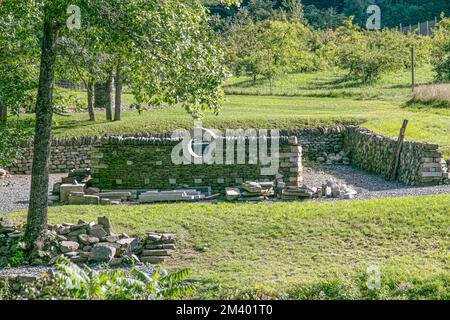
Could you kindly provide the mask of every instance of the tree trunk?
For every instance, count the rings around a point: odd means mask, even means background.
[[[96,83],[94,87],[94,104],[95,108],[104,108],[106,111],[106,119],[109,121],[113,120],[112,119],[112,102],[113,104],[112,97],[112,74],[111,76],[106,83]]]
[[[0,103],[0,126],[3,126],[7,124],[8,111],[7,106]]]
[[[53,93],[54,71],[57,54],[57,44],[58,28],[52,21],[44,21],[39,83],[36,108],[36,118],[34,142],[34,153],[32,170],[31,189],[27,223],[26,237],[29,245],[33,248],[47,226],[48,204],[49,170],[48,166],[50,154],[52,117],[53,113]]]
[[[87,93],[88,107],[89,117],[90,121],[95,121],[94,102],[94,84],[90,82],[89,81],[87,88]]]
[[[115,80],[114,78],[115,92],[115,108],[114,121],[120,121],[121,119],[122,96],[123,86],[123,78],[121,73],[121,69],[120,65],[118,65],[116,71]]]

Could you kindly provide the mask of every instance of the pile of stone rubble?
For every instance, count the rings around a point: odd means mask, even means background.
[[[315,198],[325,197],[330,198],[353,199],[357,195],[357,191],[353,188],[343,183],[337,181],[331,178],[320,186],[316,187],[304,184],[300,186],[286,186],[284,182],[277,180],[275,183],[271,182],[254,182],[248,181],[242,184],[242,186],[238,188],[226,188],[226,199],[229,201],[258,201],[271,198],[277,198],[283,200],[293,200]]]
[[[274,196],[274,182],[267,182],[245,181],[240,187],[230,188],[226,188],[225,192],[227,201],[258,201],[266,199],[270,197]]]
[[[110,220],[106,217],[99,217],[97,223],[88,223],[81,220],[76,224],[64,223],[66,224],[49,225],[49,244],[40,254],[40,258],[35,259],[31,264],[38,265],[46,263],[52,264],[62,255],[77,264],[87,264],[106,263],[112,266],[141,262],[155,264],[163,262],[175,248],[176,235],[171,233],[150,232],[142,242],[139,238],[129,237],[126,233],[116,234],[113,230]],[[0,266],[8,264],[7,257],[15,253],[10,251],[16,247],[11,244],[20,240],[24,234],[19,227],[15,226],[10,220],[0,218]]]
[[[358,192],[353,188],[343,183],[339,182],[332,178],[330,178],[324,183],[320,186],[317,187],[304,184],[298,187],[296,186],[290,186],[279,188],[279,192],[277,192],[278,199],[287,200],[294,200],[299,199],[318,198],[322,197],[333,198],[348,199],[352,199],[356,196]]]

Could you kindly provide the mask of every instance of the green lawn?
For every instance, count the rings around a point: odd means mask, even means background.
[[[205,126],[218,129],[235,128],[290,129],[308,126],[323,126],[339,124],[360,124],[378,132],[391,136],[397,136],[403,119],[409,119],[410,123],[407,132],[407,139],[439,144],[445,155],[450,156],[450,109],[416,108],[407,108],[403,107],[404,100],[399,99],[379,100],[358,100],[347,98],[319,98],[297,97],[253,96],[236,95],[238,96],[227,96],[228,102],[224,105],[223,115],[217,117],[208,113],[203,121]],[[58,137],[83,136],[113,134],[132,134],[138,132],[170,132],[179,128],[192,128],[194,120],[181,108],[146,111],[141,115],[134,111],[125,111],[121,122],[105,122],[103,113],[98,115],[98,121],[94,123],[88,121],[88,114],[76,114],[69,116],[55,116],[54,135]]]
[[[338,69],[297,74],[290,74],[282,78],[276,79],[273,83],[271,90],[269,81],[261,78],[254,83],[253,78],[248,76],[236,77],[230,78],[225,87],[225,93],[230,94],[270,95],[287,96],[326,97],[347,97],[363,99],[378,99],[386,97],[406,97],[410,95],[411,91],[411,70],[405,69],[384,75],[375,82],[363,84],[360,79],[352,80],[346,79],[346,71]],[[431,66],[426,65],[416,69],[416,84],[427,84],[433,82],[433,71]]]
[[[379,266],[382,272],[383,290],[394,291],[398,294],[411,294],[403,297],[421,297],[450,298],[449,253],[450,195],[412,197],[363,201],[342,201],[331,203],[314,203],[310,202],[241,204],[173,204],[111,207],[75,206],[53,207],[49,213],[51,223],[76,222],[80,219],[93,222],[98,215],[109,215],[116,230],[140,235],[152,230],[176,232],[179,238],[177,254],[164,265],[169,269],[192,268],[194,277],[208,280],[210,286],[199,294],[205,297],[243,297],[236,292],[249,291],[252,297],[259,292],[288,292],[294,298],[311,297],[318,298],[324,289],[329,297],[343,297],[335,291],[344,290],[353,277],[359,277],[366,266]],[[5,214],[22,223],[26,215],[24,211]]]
[[[259,95],[267,84],[263,81],[255,86],[245,78],[231,78],[224,90],[240,94],[228,94],[222,115],[216,116],[210,113],[205,113],[204,126],[223,130],[229,128],[290,129],[308,126],[330,126],[338,124],[360,124],[380,133],[396,137],[403,119],[410,119],[406,135],[408,139],[439,144],[445,156],[450,158],[450,108],[435,108],[423,105],[406,106],[406,102],[411,99],[408,70],[387,75],[375,83],[363,85],[357,82],[343,81],[344,72],[336,70],[331,71],[290,75],[275,82],[274,95]],[[182,108],[146,111],[140,114],[136,111],[123,112],[122,122],[106,122],[104,114],[97,114],[98,121],[94,123],[89,121],[87,113],[67,116],[55,116],[54,135],[60,137],[120,134],[131,134],[139,132],[170,132],[179,128],[192,128],[193,120]],[[434,76],[429,66],[418,68],[417,77],[419,83],[430,83]],[[132,95],[124,94],[124,105],[132,104],[134,100]],[[85,100],[85,93],[77,92],[78,97]],[[21,118],[32,118],[28,115]]]

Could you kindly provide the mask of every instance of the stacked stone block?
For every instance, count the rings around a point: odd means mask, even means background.
[[[280,165],[279,172],[280,176],[283,181],[285,186],[289,186],[298,187],[302,186],[303,182],[302,150],[302,146],[299,145],[297,137],[293,136],[288,139],[288,143],[280,148]]]

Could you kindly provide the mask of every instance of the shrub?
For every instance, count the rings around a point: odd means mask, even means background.
[[[59,258],[56,264],[56,270],[51,274],[45,275],[35,283],[26,287],[24,293],[18,299],[54,299],[63,300],[68,299],[91,300],[146,300],[174,298],[189,294],[196,289],[196,285],[184,279],[189,275],[189,270],[185,269],[169,275],[165,270],[161,269],[157,270],[154,274],[150,275],[135,268],[128,272],[121,270],[108,270],[96,271],[87,267],[81,268],[64,258]]]
[[[450,18],[446,18],[442,17],[442,19],[439,24],[439,27],[436,32],[433,38],[433,54],[432,63],[436,72],[436,78],[439,80],[443,80],[450,81]]]

